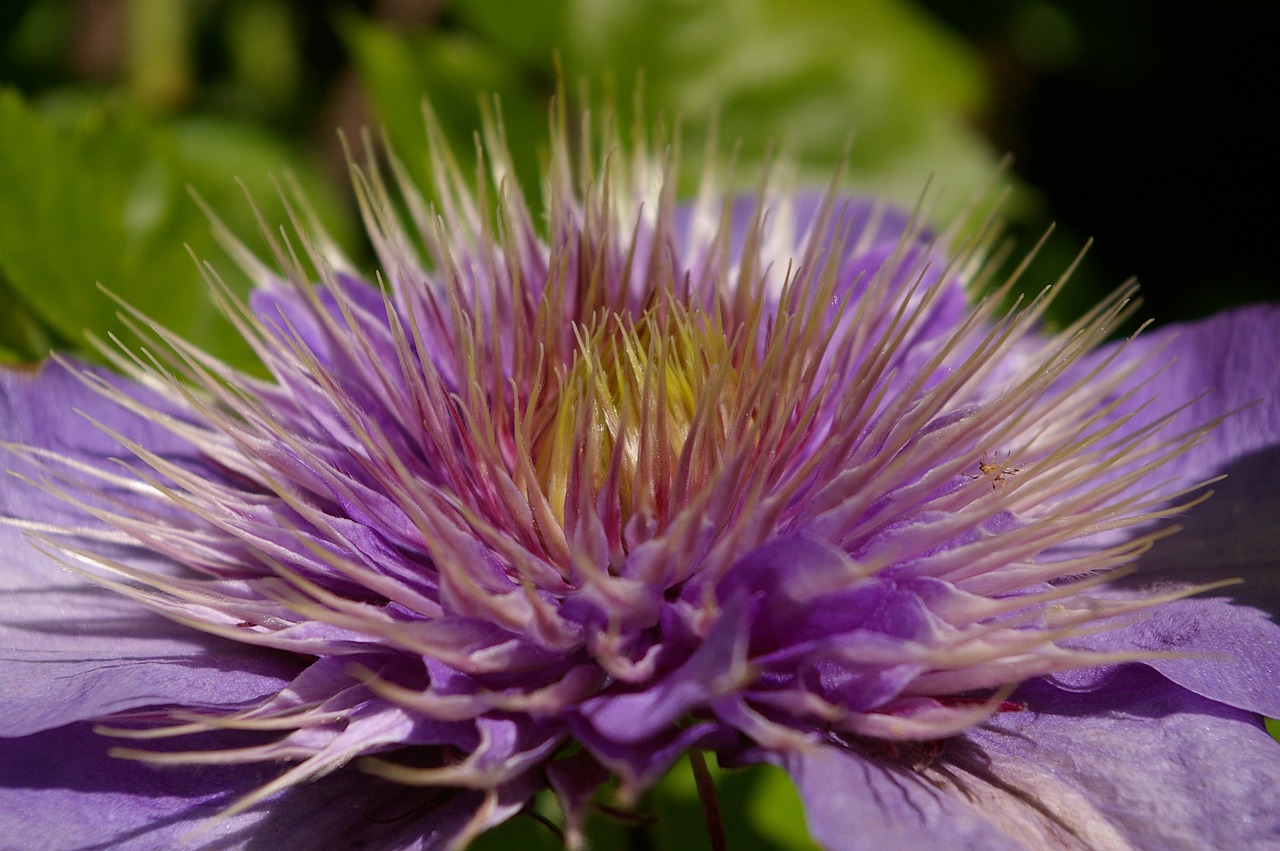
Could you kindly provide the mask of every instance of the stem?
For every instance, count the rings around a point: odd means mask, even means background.
[[[566,840],[566,836],[564,831],[548,817],[540,813],[531,805],[523,809],[522,813],[530,817],[540,824],[553,834],[563,845]]]
[[[712,851],[726,851],[727,847],[724,829],[714,783],[701,752],[691,749],[688,754],[710,841]]]

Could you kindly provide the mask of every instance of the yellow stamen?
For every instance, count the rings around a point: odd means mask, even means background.
[[[548,414],[538,419],[547,424],[529,441],[542,489],[560,522],[564,522],[566,500],[577,486],[599,491],[611,474],[617,476],[617,498],[624,518],[642,510],[662,514],[674,484],[679,459],[687,447],[701,454],[718,453],[724,448],[743,363],[718,324],[701,310],[671,303],[635,319],[610,313],[587,329],[579,329],[575,358],[540,404]],[[690,445],[695,428],[706,432]],[[584,450],[586,441],[595,441],[595,452]]]

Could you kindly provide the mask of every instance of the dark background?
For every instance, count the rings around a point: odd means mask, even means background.
[[[1111,282],[1138,275],[1149,313],[1162,321],[1208,315],[1232,303],[1280,299],[1280,282],[1272,255],[1280,220],[1275,207],[1276,5],[1245,0],[1187,4],[1155,2],[1084,0],[1054,4],[1008,0],[921,0],[922,4],[977,46],[993,83],[994,105],[984,124],[992,141],[1016,155],[1016,171],[1048,198],[1047,213],[1076,235],[1095,237],[1091,273]]]

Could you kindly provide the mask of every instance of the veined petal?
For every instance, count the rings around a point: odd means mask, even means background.
[[[1257,305],[1229,311],[1201,322],[1163,327],[1137,339],[1139,351],[1165,351],[1165,356],[1150,363],[1145,372],[1159,371],[1157,381],[1162,411],[1188,404],[1179,421],[1186,425],[1225,416],[1194,448],[1171,462],[1167,474],[1179,476],[1188,485],[1225,474],[1226,479],[1212,483],[1213,497],[1175,520],[1180,533],[1159,541],[1141,561],[1139,572],[1119,582],[1128,588],[1163,581],[1203,584],[1234,577],[1244,580],[1243,584],[1216,592],[1280,618],[1280,575],[1275,554],[1280,551],[1280,525],[1272,519],[1280,516],[1280,454],[1280,305]]]
[[[5,553],[4,569],[0,571],[0,735],[17,736],[139,707],[173,704],[232,708],[277,692],[303,667],[299,659],[207,636],[142,609],[110,590],[91,585],[24,541],[24,528],[38,530],[65,524],[76,513],[63,502],[34,487],[0,487],[0,516],[22,519],[22,524],[0,523],[0,550]],[[137,417],[87,389],[75,375],[55,362],[32,374],[0,369],[0,427],[5,441],[23,444],[25,457],[7,456],[8,469],[37,480],[49,474],[27,461],[35,450],[66,454],[92,466],[129,453],[75,411],[74,407],[159,450],[185,454],[189,449],[150,421]],[[129,546],[121,536],[99,538],[100,528],[84,533],[102,551],[127,551],[133,564],[164,573],[174,572],[176,565]],[[92,505],[132,499],[121,481],[98,481],[81,497]]]
[[[935,745],[936,753],[867,756],[834,743],[787,753],[777,760],[790,773],[804,801],[812,838],[832,850],[931,847],[950,849],[1126,849],[1273,848],[1280,839],[1280,816],[1274,808],[1274,794],[1280,786],[1280,756],[1257,717],[1194,695],[1142,666],[1129,666],[1097,693],[1066,693],[1042,681],[1027,685],[1015,696],[1027,705],[1026,711],[1003,713],[959,738]]]
[[[1028,847],[1009,835],[992,819],[958,795],[949,794],[913,772],[873,761],[836,745],[818,745],[784,754],[776,760],[790,775],[803,802],[810,836],[824,848],[846,851],[877,851],[888,848],[945,848],[960,851],[1028,851]]]
[[[1027,712],[1003,714],[965,736],[976,750],[952,761],[980,790],[977,804],[1007,824],[1026,823],[1028,817],[1047,826],[1055,822],[1082,837],[1116,837],[1093,846],[1143,849],[1198,848],[1269,849],[1280,843],[1280,814],[1274,803],[1280,784],[1280,752],[1256,716],[1195,695],[1141,665],[1121,670],[1103,689],[1089,694],[1066,693],[1043,681],[1028,683],[1016,696],[1027,703]],[[1021,797],[1045,812],[1038,820]],[[1035,833],[1029,847],[1046,847]]]
[[[1251,608],[1234,605],[1220,598],[1200,597],[1169,602],[1133,622],[1081,639],[1080,646],[1093,650],[1140,649],[1163,655],[1143,662],[1172,681],[1198,695],[1238,709],[1270,717],[1280,717],[1280,630],[1266,614]],[[1076,691],[1109,677],[1109,672],[1087,671],[1064,675],[1061,679]],[[1132,600],[1135,594],[1116,594]]]
[[[1142,370],[1139,377],[1158,375],[1159,410],[1164,411],[1187,405],[1180,418],[1186,427],[1223,418],[1221,424],[1207,432],[1195,451],[1171,460],[1165,472],[1178,472],[1188,484],[1214,476],[1235,461],[1272,448],[1280,441],[1280,305],[1258,305],[1235,309],[1199,322],[1164,327],[1139,336],[1134,354],[1139,357],[1148,352],[1162,352],[1162,357],[1150,361]]]
[[[61,848],[67,851],[153,851],[158,848],[259,849],[284,848],[313,851],[337,848],[362,848],[401,851],[452,848],[459,838],[502,821],[525,803],[528,789],[502,790],[487,802],[485,792],[403,786],[356,772],[340,773],[278,793],[247,811],[227,818],[218,816],[238,798],[271,780],[278,770],[271,765],[153,766],[108,755],[112,740],[95,734],[87,724],[77,724],[19,738],[0,740],[0,827],[10,848]]]

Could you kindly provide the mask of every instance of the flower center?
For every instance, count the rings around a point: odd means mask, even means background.
[[[569,366],[558,373],[556,387],[541,404],[541,427],[535,427],[532,455],[543,491],[561,523],[577,500],[606,495],[624,522],[638,515],[660,522],[714,471],[738,415],[736,403],[745,358],[714,317],[683,304],[669,303],[638,317],[614,312],[577,332],[578,347]]]

